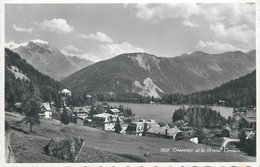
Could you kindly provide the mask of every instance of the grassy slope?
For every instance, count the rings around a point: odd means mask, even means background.
[[[11,126],[16,128],[16,130],[12,129],[11,140],[11,145],[15,154],[17,162],[65,162],[63,161],[49,156],[44,153],[43,148],[49,141],[53,137],[65,137],[80,136],[86,140],[85,145],[77,162],[136,162],[140,161],[145,162],[196,162],[231,161],[231,162],[250,161],[256,161],[255,157],[246,156],[242,153],[172,153],[174,152],[164,153],[160,152],[160,148],[172,148],[176,147],[185,148],[207,148],[208,146],[197,144],[199,145],[184,141],[176,141],[165,139],[146,137],[142,137],[130,135],[120,135],[91,128],[78,126],[79,125],[71,124],[69,126],[70,131],[62,131],[63,127],[59,122],[60,121],[43,119],[42,118],[40,127],[34,128],[34,133],[28,135],[23,133],[22,130],[27,131],[29,127],[17,122],[23,118],[20,115],[12,113],[6,112],[5,120],[8,121]],[[146,157],[142,156],[148,151],[152,157]]]

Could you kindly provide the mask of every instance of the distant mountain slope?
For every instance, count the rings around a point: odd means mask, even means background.
[[[135,53],[123,54],[108,60],[96,63],[70,75],[61,82],[72,90],[78,93],[86,92],[103,93],[111,92],[118,93],[138,93],[142,95],[158,97],[164,94],[175,93],[182,93],[187,94],[198,91],[210,89],[251,72],[255,69],[255,51],[245,53],[239,51],[235,52],[227,52],[220,54],[208,54],[201,52],[195,52],[189,55],[184,55],[173,58],[166,58],[158,57],[145,53]]]
[[[252,106],[250,105],[256,106],[256,71],[251,72],[253,73],[248,74],[237,79],[231,81],[213,89],[212,90],[204,91],[192,94],[190,97],[186,97],[186,99],[190,98],[192,102],[196,101],[196,103],[205,104],[213,104],[220,103],[224,101],[226,106],[238,107],[239,106]]]
[[[44,100],[50,102],[54,100],[57,104],[60,100],[58,92],[65,87],[57,81],[49,77],[44,75],[38,71],[30,65],[16,53],[15,53],[8,49],[5,49],[5,108],[13,107],[16,102],[24,102],[29,95],[30,97],[30,91],[33,89],[36,95]]]
[[[31,40],[30,42],[26,43],[19,44],[12,42],[6,44],[6,47],[10,48],[12,50],[17,53],[30,64],[35,68],[44,74],[45,74],[57,80],[60,80],[81,69],[91,64],[93,64],[93,62],[85,59],[81,59],[77,57],[72,57],[66,56],[59,50],[48,42],[40,40]]]

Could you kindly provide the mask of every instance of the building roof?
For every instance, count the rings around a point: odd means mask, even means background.
[[[83,113],[84,112],[88,113],[89,111],[87,107],[74,107],[74,112],[79,112]]]
[[[102,114],[97,114],[93,116],[96,117],[103,118],[107,118],[114,115],[107,113],[100,113]]]
[[[180,129],[176,127],[174,128],[159,127],[154,127],[154,126],[148,129],[148,133],[158,134],[165,135],[166,130],[167,128],[167,136],[173,136],[177,134],[177,133],[182,131],[178,130]]]
[[[144,123],[142,122],[131,122],[131,124],[144,125]]]
[[[71,93],[71,91],[65,88],[65,89],[62,90],[62,93]]]
[[[50,111],[51,110],[50,105],[47,101],[46,103],[42,103],[42,108],[43,106],[45,110]]]
[[[119,113],[121,111],[117,109],[108,109],[114,113]]]

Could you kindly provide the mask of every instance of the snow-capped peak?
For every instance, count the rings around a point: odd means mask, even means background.
[[[5,43],[5,47],[11,50],[18,48],[21,46],[25,47],[26,45],[27,47],[28,42],[22,42],[24,43],[14,41],[10,41],[10,42]]]
[[[34,40],[29,41],[35,43],[39,44],[43,44],[48,45],[49,43],[49,42],[38,39],[34,39]]]
[[[22,46],[22,47],[26,47],[30,42],[32,42],[41,46],[48,45],[49,45],[49,42],[38,39],[33,39],[35,40],[31,40],[28,42],[22,42],[12,41],[5,43],[5,47],[11,50],[16,49]]]

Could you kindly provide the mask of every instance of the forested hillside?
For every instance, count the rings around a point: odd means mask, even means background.
[[[31,94],[33,91],[33,94],[41,98],[43,101],[48,102],[54,101],[58,107],[60,104],[60,98],[58,93],[64,86],[58,82],[43,74],[38,71],[30,65],[16,53],[15,53],[8,49],[5,49],[5,108],[8,109],[13,108],[15,103],[19,102],[23,104]]]
[[[213,89],[207,91],[203,91],[195,93],[189,95],[173,94],[165,96],[162,98],[161,102],[164,103],[172,104],[177,103],[198,104],[211,104],[209,105],[218,104],[234,107],[256,105],[256,71],[254,70],[253,72],[237,79],[231,81]]]

